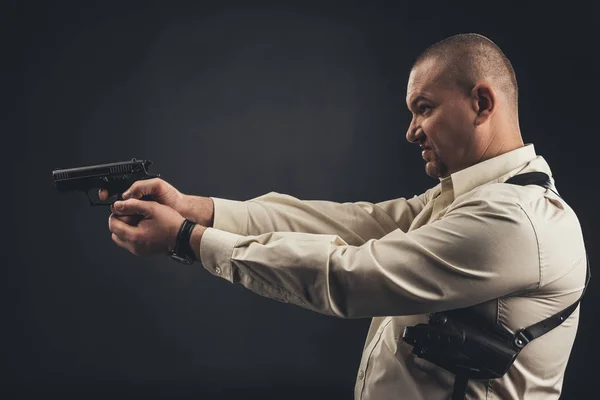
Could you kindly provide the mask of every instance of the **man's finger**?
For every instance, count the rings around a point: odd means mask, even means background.
[[[148,201],[144,201],[132,198],[122,201],[116,201],[113,206],[117,214],[124,215],[130,215],[139,214],[147,217],[152,214],[152,203]]]
[[[112,239],[118,246],[123,248],[129,251],[133,254],[135,254],[135,252],[131,246],[130,244],[123,240],[117,235],[113,233],[112,235]]]
[[[128,212],[122,212],[114,209],[113,205],[111,205],[110,209],[111,213],[115,215],[118,219],[128,224],[128,225],[137,226],[137,225],[144,217],[143,215],[135,214],[131,214]]]
[[[116,215],[112,214],[109,218],[109,230],[114,234],[124,241],[131,242],[135,240],[136,236],[136,227],[131,226],[124,222],[119,220]]]
[[[115,206],[116,203],[112,204],[110,207],[111,214],[112,213],[120,217],[131,216],[133,216],[137,214],[130,212],[132,211],[125,211],[122,209],[116,209]]]
[[[136,226],[139,222],[141,218],[139,215],[132,216],[115,214],[115,217],[119,220],[124,222],[129,225],[134,226]]]
[[[139,180],[133,183],[128,190],[125,191],[122,196],[124,200],[125,199],[134,198],[139,199],[145,195],[153,195],[154,190],[158,187],[157,181],[161,178],[150,178],[152,179]]]
[[[98,196],[101,201],[106,201],[104,200],[108,199],[108,190],[106,189],[100,189],[98,192]]]

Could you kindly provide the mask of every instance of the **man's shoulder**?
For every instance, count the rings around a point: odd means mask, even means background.
[[[482,203],[487,206],[481,208],[484,212],[494,213],[503,216],[514,217],[519,214],[526,218],[519,218],[525,225],[533,227],[540,244],[548,253],[552,253],[558,248],[571,253],[574,248],[580,257],[583,253],[583,236],[580,222],[576,213],[560,196],[551,189],[547,189],[538,185],[528,185],[524,186],[507,183],[490,183],[476,188],[456,199],[457,206],[467,203]]]
[[[525,213],[530,224],[542,224],[546,226],[554,224],[559,220],[577,224],[577,217],[571,208],[555,193],[551,190],[538,185],[529,185],[525,186],[501,182],[495,182],[479,186],[457,197],[448,211],[456,210],[460,208],[469,207],[475,212],[480,211],[486,214],[509,215],[514,216]]]
[[[500,182],[496,182],[479,186],[460,196],[456,200],[457,202],[468,201],[483,201],[495,203],[512,204],[524,207],[544,197],[547,192],[546,188],[536,185],[530,185],[524,186],[508,183]]]

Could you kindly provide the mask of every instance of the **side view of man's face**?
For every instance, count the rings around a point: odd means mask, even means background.
[[[475,127],[474,121],[476,114],[467,95],[461,92],[457,86],[450,82],[445,73],[443,67],[434,57],[420,63],[411,71],[407,89],[407,105],[412,114],[412,119],[406,135],[408,142],[420,144],[423,158],[426,162],[426,173],[433,178],[443,178],[463,168],[467,160],[466,156],[470,143],[474,140]]]

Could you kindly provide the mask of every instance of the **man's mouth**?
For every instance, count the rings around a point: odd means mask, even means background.
[[[423,159],[427,160],[427,158],[431,155],[432,151],[432,148],[424,144],[420,144],[420,148],[422,149],[422,155]]]

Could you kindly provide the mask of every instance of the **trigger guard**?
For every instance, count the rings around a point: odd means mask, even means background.
[[[99,201],[95,202],[90,192],[94,192],[94,189],[90,189],[92,190],[88,190],[87,195],[91,206],[104,206],[109,205],[112,209],[112,206],[115,202],[119,200],[123,200],[121,194],[122,193],[116,193],[112,195],[111,196],[109,192],[109,196],[106,201],[101,201],[99,198],[99,193],[101,189],[95,191],[96,199]]]

